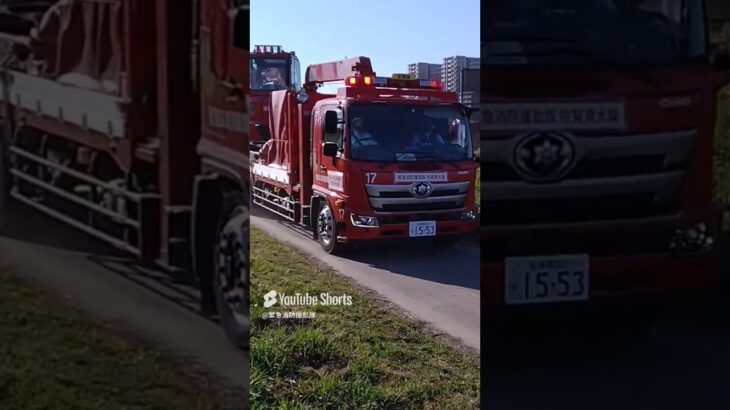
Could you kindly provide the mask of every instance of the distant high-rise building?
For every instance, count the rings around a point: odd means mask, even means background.
[[[408,64],[408,73],[414,78],[418,79],[439,80],[441,79],[441,72],[442,68],[440,64],[436,64],[419,62],[419,63]]]
[[[480,101],[480,68],[466,68],[461,71],[460,80],[460,87],[458,91],[460,102],[465,105],[474,108],[478,108]]]
[[[441,71],[441,80],[446,91],[455,92],[461,94],[462,92],[462,71],[465,70],[479,69],[480,63],[480,59],[477,57],[454,56],[450,57],[444,58]],[[479,90],[473,90],[477,92]]]

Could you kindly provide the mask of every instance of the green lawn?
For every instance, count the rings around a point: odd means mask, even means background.
[[[251,384],[251,402],[254,409],[471,409],[479,406],[479,361],[475,355],[459,351],[431,335],[418,324],[391,312],[384,305],[331,271],[320,266],[303,255],[275,241],[260,231],[252,228],[252,321],[251,356],[252,363]],[[297,292],[318,295],[323,292],[351,295],[353,304],[349,306],[281,307],[263,308],[263,295],[271,290],[293,295]],[[318,316],[314,319],[261,319],[264,312],[285,310],[312,311]]]
[[[236,409],[240,406],[225,405],[223,395],[180,370],[181,364],[89,320],[77,310],[45,295],[39,291],[23,284],[5,269],[0,271],[0,410],[54,410],[191,409]]]
[[[481,167],[477,169],[476,176],[476,191],[475,195],[477,207],[478,210],[482,209],[481,208],[481,198],[480,194],[481,190],[481,176],[480,178]]]

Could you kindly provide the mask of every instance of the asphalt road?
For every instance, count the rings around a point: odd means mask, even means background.
[[[311,239],[311,234],[273,214],[254,206],[251,224],[278,240],[315,257],[341,274],[370,289],[434,328],[450,336],[460,339],[466,346],[480,350],[480,284],[479,275],[480,253],[478,240],[464,239],[452,249],[439,249],[429,242],[408,243],[404,242],[366,246],[355,249],[342,256],[332,256],[323,251],[317,242]]]
[[[229,344],[218,324],[198,313],[198,292],[180,280],[155,270],[140,266],[132,259],[80,232],[29,208],[14,203],[0,214],[0,265],[11,267],[16,275],[32,282],[52,293],[69,299],[96,318],[132,332],[162,350],[189,360],[196,369],[205,372],[209,377],[243,392],[248,389],[248,361],[244,353]]]
[[[535,325],[517,338],[507,327],[485,325],[485,338],[494,340],[485,347],[483,355],[483,402],[489,410],[556,409],[563,410],[646,409],[730,409],[730,359],[730,303],[726,297],[719,296],[688,304],[674,304],[655,320],[647,333],[633,333],[620,323],[602,338],[579,338],[579,328],[562,332],[547,325]]]

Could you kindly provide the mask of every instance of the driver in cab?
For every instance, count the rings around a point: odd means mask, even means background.
[[[270,84],[278,88],[284,88],[285,83],[282,75],[279,69],[274,67],[269,67],[263,71],[261,75],[263,79],[264,84]]]
[[[352,126],[350,131],[352,148],[355,149],[361,148],[367,146],[377,146],[378,144],[374,137],[364,129],[364,122],[363,118],[357,118],[353,119],[351,123]]]
[[[436,132],[432,119],[426,116],[424,116],[419,118],[418,123],[418,129],[411,139],[410,145],[417,148],[423,146],[428,146],[438,144],[445,144],[444,138]]]

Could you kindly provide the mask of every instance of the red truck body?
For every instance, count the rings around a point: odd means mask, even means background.
[[[492,57],[482,69],[482,193],[483,301],[490,307],[563,302],[632,300],[709,289],[719,278],[717,241],[721,230],[721,213],[714,196],[714,145],[717,91],[727,83],[727,76],[708,64],[704,6],[700,1],[681,2],[686,7],[693,57],[660,62],[641,60],[653,54],[633,55],[634,61],[586,62],[579,50],[541,50],[531,57],[526,44],[515,54],[498,51],[505,43],[494,45]],[[674,18],[671,8],[680,2],[657,4],[658,10],[626,12],[627,32],[639,37],[631,24],[644,18],[657,19],[660,11]],[[517,9],[503,8],[497,20],[506,18]],[[618,35],[617,48],[630,42]],[[647,28],[643,38],[657,38]],[[557,5],[547,0],[541,5],[547,8]],[[657,51],[663,43],[659,40],[651,46]],[[575,2],[575,13],[585,12]]]
[[[252,149],[257,150],[269,137],[269,129],[268,125],[269,117],[270,95],[272,91],[279,90],[286,88],[297,91],[301,88],[300,63],[294,52],[285,52],[281,46],[256,45],[250,55],[249,70],[251,76],[249,93],[250,119],[250,142]]]
[[[474,163],[466,109],[458,103],[456,94],[440,90],[440,84],[401,81],[376,77],[367,58],[361,57],[330,63],[310,66],[307,70],[304,90],[298,94],[290,90],[276,91],[271,94],[270,122],[271,138],[252,159],[253,202],[293,221],[312,228],[313,234],[327,251],[334,252],[341,244],[379,239],[397,239],[418,236],[457,237],[477,230],[475,198],[475,172],[478,164]],[[453,147],[452,156],[436,153],[421,158],[401,147],[393,147],[397,140],[409,137],[406,116],[417,112],[427,113],[443,126],[449,118],[459,120],[458,134],[464,139]],[[370,157],[355,147],[350,123],[359,115],[370,124],[368,131],[380,137],[378,144],[370,147]],[[317,84],[342,80],[347,84],[334,94],[316,93]],[[413,190],[421,185],[425,189],[422,196]],[[411,158],[399,160],[399,150]]]
[[[74,0],[47,5],[36,21],[17,32],[3,34],[5,57],[2,86],[3,157],[3,190],[17,200],[61,220],[152,263],[174,271],[192,272],[201,291],[203,308],[209,312],[218,311],[229,334],[239,345],[245,342],[242,304],[248,293],[226,294],[226,280],[247,284],[248,270],[225,275],[213,256],[224,251],[216,235],[223,234],[232,214],[231,193],[238,193],[236,206],[248,209],[248,119],[246,111],[248,40],[248,6],[233,0],[144,1],[140,0]],[[27,17],[17,17],[20,28]]]

